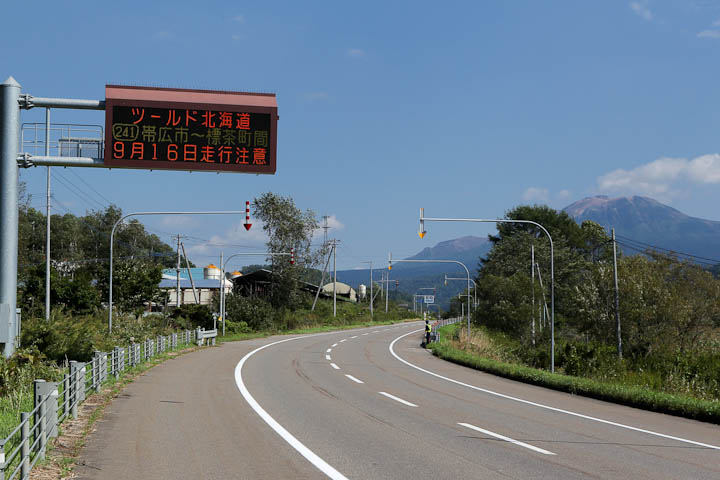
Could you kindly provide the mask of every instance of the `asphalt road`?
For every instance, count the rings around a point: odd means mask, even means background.
[[[81,453],[81,465],[75,470],[81,479],[137,478],[360,479],[536,479],[624,478],[631,479],[720,479],[720,426],[643,411],[509,381],[439,360],[420,347],[422,324],[416,323],[297,337],[281,337],[225,344],[179,357],[150,370],[126,388],[107,410]]]

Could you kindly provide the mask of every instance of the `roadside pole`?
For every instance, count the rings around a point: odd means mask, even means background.
[[[46,207],[46,270],[45,293],[45,317],[46,321],[50,321],[50,257],[51,219],[51,167],[47,166]],[[45,156],[50,156],[50,110],[49,106],[46,110],[45,137]]]
[[[17,161],[20,133],[20,116],[19,99],[22,87],[11,77],[7,78],[0,87],[0,231],[0,343],[4,343],[4,354],[7,359],[15,350],[17,291],[18,220],[18,168]]]
[[[619,306],[619,293],[618,280],[617,257],[615,231],[613,227],[612,231],[613,254],[614,268],[615,308],[616,328],[618,357],[622,359],[622,347],[621,328]]]

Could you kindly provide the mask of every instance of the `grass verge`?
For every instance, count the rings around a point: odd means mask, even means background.
[[[659,392],[635,386],[629,386],[618,383],[602,382],[596,380],[553,373],[517,364],[506,363],[472,354],[454,346],[447,338],[452,338],[458,325],[451,325],[440,329],[442,340],[429,346],[435,356],[448,361],[506,378],[565,392],[652,411],[713,423],[720,424],[720,401],[708,401],[685,396]]]

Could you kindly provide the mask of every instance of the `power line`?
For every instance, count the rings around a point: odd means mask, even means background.
[[[96,190],[87,182],[80,176],[74,171],[76,170],[71,168],[69,171],[76,177],[84,184],[94,192],[108,204],[108,205],[112,205],[114,203],[109,200],[106,197]]]
[[[695,255],[661,247],[636,240],[616,234],[616,237],[621,238],[626,241],[637,244],[657,250],[676,254],[682,256],[689,257],[712,262],[716,263],[720,263],[720,260]]]

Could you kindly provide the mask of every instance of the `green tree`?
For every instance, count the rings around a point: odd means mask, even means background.
[[[288,257],[272,257],[268,259],[272,262],[273,271],[276,275],[270,298],[272,305],[276,307],[296,307],[300,301],[298,287],[299,279],[305,275],[305,270],[317,264],[319,259],[319,252],[313,252],[311,245],[312,235],[319,227],[315,212],[309,210],[303,211],[297,208],[292,198],[279,196],[271,192],[267,192],[254,199],[254,214],[263,224],[263,228],[268,238],[266,245],[269,252],[288,252],[294,248],[295,264],[291,265]]]

